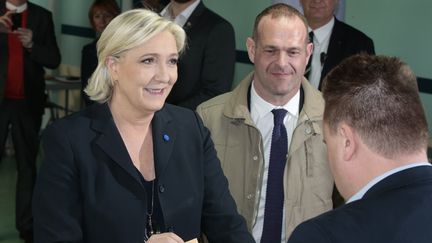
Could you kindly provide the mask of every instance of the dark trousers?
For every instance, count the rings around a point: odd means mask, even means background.
[[[31,202],[36,174],[36,160],[39,144],[39,132],[42,118],[40,114],[39,117],[29,110],[25,100],[16,100],[4,99],[0,105],[0,156],[3,154],[10,124],[11,126],[10,131],[14,148],[17,165],[16,205],[16,228],[21,232],[32,231],[32,221]]]

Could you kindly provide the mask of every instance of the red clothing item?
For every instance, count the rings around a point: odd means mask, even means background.
[[[21,42],[18,38],[17,34],[13,33],[8,33],[8,53],[9,51],[8,60],[7,80],[6,84],[5,97],[11,99],[25,99],[24,90],[24,49]],[[26,10],[22,12],[21,21],[21,27],[24,28],[27,26],[27,17],[28,11]]]

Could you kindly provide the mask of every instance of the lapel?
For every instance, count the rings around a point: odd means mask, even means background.
[[[172,117],[170,113],[169,105],[165,105],[160,111],[156,112],[152,122],[153,143],[155,164],[156,170],[156,174],[159,179],[163,178],[166,167],[168,166],[177,136],[177,130]]]
[[[380,181],[368,190],[362,198],[367,198],[377,196],[388,191],[394,190],[398,188],[409,186],[414,186],[425,183],[432,185],[432,166],[419,166],[411,168],[396,173],[391,175]]]
[[[341,22],[335,18],[335,21],[333,29],[330,38],[329,45],[328,47],[326,60],[324,64],[321,76],[321,81],[330,70],[331,67],[333,67],[338,64],[338,59],[339,61],[342,54],[340,51],[344,42],[344,34],[342,29],[340,28],[343,28]]]
[[[183,27],[187,34],[188,33],[189,33],[191,28],[197,24],[200,22],[198,21],[203,21],[203,18],[202,20],[201,16],[204,12],[206,9],[206,8],[201,0],[200,2],[190,16]]]
[[[141,180],[132,162],[118,130],[115,124],[111,113],[107,104],[106,104],[92,106],[94,116],[92,120],[91,128],[96,131],[99,135],[95,141],[98,146],[105,152],[108,157],[123,169],[133,178],[141,185]]]
[[[141,184],[141,180],[132,162],[125,146],[118,130],[115,124],[111,113],[107,104],[95,105],[94,110],[94,117],[91,126],[91,128],[101,135],[96,138],[96,143],[109,157],[114,162],[118,165],[140,184]],[[153,143],[154,149],[154,155],[156,174],[159,179],[163,178],[165,170],[169,163],[176,139],[177,135],[176,127],[173,124],[173,119],[165,105],[160,111],[156,112],[152,122]]]
[[[27,24],[27,28],[33,30],[33,32],[36,28],[35,24],[40,21],[41,18],[39,18],[39,11],[36,10],[38,9],[34,7],[34,5],[29,2],[27,2],[28,6]]]

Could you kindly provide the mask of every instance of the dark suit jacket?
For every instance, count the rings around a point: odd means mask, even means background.
[[[121,242],[128,243],[143,242],[147,208],[147,195],[138,173],[131,160],[114,122],[108,106],[104,104],[91,106],[64,119],[58,120],[45,130],[42,140],[44,158],[37,181],[33,201],[35,242],[47,243],[52,242]],[[168,104],[154,115],[152,126],[157,183],[157,189],[166,229],[174,232],[186,241],[205,233],[211,242],[254,242],[248,231],[243,217],[238,214],[235,203],[228,190],[228,183],[223,173],[208,131],[193,111]]]
[[[187,45],[184,53],[180,58],[178,66],[178,79],[171,92],[167,100],[170,103],[189,108],[194,109],[201,103],[213,97],[230,90],[233,81],[235,62],[235,38],[233,28],[231,24],[221,17],[205,7],[202,1],[201,1],[184,26],[187,36]]]
[[[44,67],[49,68],[56,68],[60,63],[61,58],[59,49],[57,45],[51,13],[45,9],[37,5],[28,2],[28,7],[27,28],[33,30],[33,40],[34,44],[31,51],[24,50],[24,92],[28,105],[35,115],[41,115],[43,114],[46,97],[45,96],[45,90]],[[0,32],[0,103],[3,99],[6,86],[8,56],[8,35]],[[0,8],[0,16],[6,12],[4,1],[1,1]]]
[[[81,91],[81,95],[86,105],[86,106],[90,105],[94,103],[88,96],[88,95],[83,92],[84,88],[88,85],[88,80],[91,76],[95,70],[98,64],[97,53],[97,48],[96,46],[98,39],[95,39],[95,40],[88,44],[84,46],[82,50],[81,61],[81,82],[82,86]]]
[[[321,81],[319,87],[320,90],[321,88],[322,81],[329,71],[337,65],[344,59],[348,57],[358,53],[365,52],[371,54],[375,54],[374,45],[373,40],[360,31],[340,21],[335,18],[335,23],[331,35],[327,52],[324,64],[321,75]]]
[[[421,166],[405,170],[392,175],[379,182],[369,190],[362,199],[347,204],[341,207],[305,222],[298,226],[287,243],[343,243],[347,242],[353,243],[432,243],[432,233],[431,229],[432,221],[432,167],[426,166]]]

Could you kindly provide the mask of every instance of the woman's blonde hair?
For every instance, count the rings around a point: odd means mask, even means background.
[[[184,49],[186,35],[183,29],[179,26],[171,21],[165,19],[153,11],[142,9],[135,9],[124,12],[112,20],[103,32],[97,43],[98,66],[90,78],[85,91],[92,101],[93,100],[102,103],[109,101],[112,96],[114,81],[110,76],[106,62],[107,58],[111,56],[118,58],[125,52],[143,44],[154,36],[162,32],[167,31],[171,33],[174,37],[176,42],[179,53]]]

